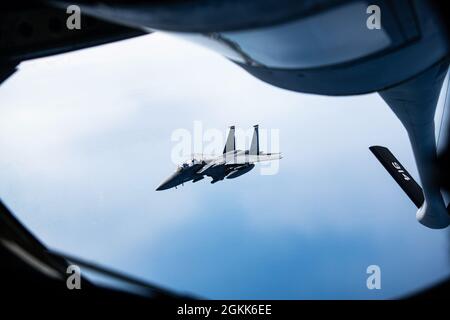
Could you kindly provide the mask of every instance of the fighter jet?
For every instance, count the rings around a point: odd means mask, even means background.
[[[267,153],[260,151],[259,144],[259,132],[258,125],[255,125],[251,145],[249,150],[237,150],[235,142],[235,126],[231,126],[222,155],[216,157],[206,158],[195,158],[178,166],[177,170],[156,189],[158,191],[169,189],[189,181],[194,183],[203,179],[206,175],[212,178],[211,182],[212,184],[225,179],[234,179],[252,170],[255,166],[255,162],[278,160],[282,158],[282,153]]]
[[[0,40],[0,83],[12,75],[22,61],[80,49],[155,32],[163,32],[204,46],[222,55],[254,77],[274,86],[296,92],[321,95],[344,96],[378,92],[408,132],[420,182],[415,182],[396,158],[387,148],[374,146],[371,150],[417,206],[416,218],[423,225],[436,230],[450,226],[450,194],[448,177],[449,163],[445,155],[450,153],[450,98],[446,100],[439,132],[440,138],[436,142],[434,117],[438,98],[449,69],[450,45],[450,20],[442,0],[378,0],[373,3],[350,0],[312,0],[306,1],[284,0],[218,0],[187,1],[114,1],[110,0],[94,1],[77,0],[70,3],[81,7],[82,27],[72,30],[67,27],[69,3],[65,0],[30,1],[3,1],[0,5],[0,30],[4,31]]]

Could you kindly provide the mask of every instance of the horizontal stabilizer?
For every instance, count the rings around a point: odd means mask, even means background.
[[[371,150],[371,151],[384,167],[399,185],[408,196],[415,205],[419,208],[421,207],[424,201],[424,197],[422,189],[419,185],[395,157],[386,147],[378,146],[372,146],[368,148]]]

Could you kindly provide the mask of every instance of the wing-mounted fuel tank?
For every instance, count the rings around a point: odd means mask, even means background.
[[[232,171],[226,178],[229,179],[233,179],[238,177],[252,170],[255,166],[254,164],[247,164]]]

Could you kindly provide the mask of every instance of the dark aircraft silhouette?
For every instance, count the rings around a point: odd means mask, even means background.
[[[255,166],[256,162],[277,160],[282,158],[281,153],[266,153],[259,150],[259,132],[258,125],[255,125],[250,149],[245,151],[236,149],[235,144],[235,127],[231,126],[222,155],[214,157],[204,157],[194,158],[190,161],[184,163],[177,168],[176,172],[163,182],[156,190],[158,191],[172,188],[189,181],[196,182],[204,179],[204,175],[212,178],[211,183],[215,183],[224,179],[234,179],[252,170]]]

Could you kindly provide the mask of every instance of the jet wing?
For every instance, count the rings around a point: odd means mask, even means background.
[[[238,164],[245,164],[258,162],[267,161],[278,160],[282,158],[282,154],[280,153],[271,153],[263,154],[261,153],[257,155],[255,154],[239,154],[233,157],[229,157],[225,158],[225,164],[229,165]]]
[[[197,174],[201,174],[205,172],[209,169],[216,166],[225,164],[227,162],[223,159],[219,159],[219,160],[212,161],[203,167],[198,171],[197,170]]]

